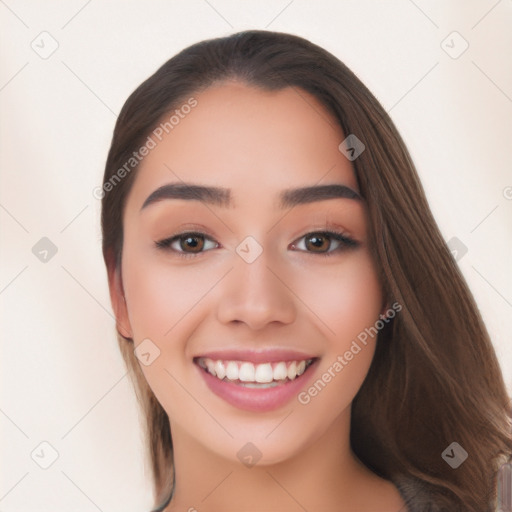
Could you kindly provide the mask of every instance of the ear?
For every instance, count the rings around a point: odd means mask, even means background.
[[[133,339],[133,334],[130,325],[122,281],[121,270],[116,264],[114,255],[111,250],[106,258],[107,262],[107,268],[110,297],[112,306],[116,320],[116,328],[119,334],[129,339]]]

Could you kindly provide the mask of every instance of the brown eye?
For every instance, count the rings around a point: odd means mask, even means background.
[[[359,242],[342,233],[334,231],[322,231],[318,232],[310,232],[302,237],[296,242],[292,244],[292,249],[297,249],[303,252],[325,256],[330,256],[331,254],[358,247],[359,246]]]
[[[204,237],[197,235],[186,235],[188,236],[178,238],[179,242],[180,249],[185,252],[201,252],[204,246]]]
[[[330,247],[331,242],[328,235],[318,233],[320,234],[315,234],[309,235],[305,237],[305,245],[307,249],[313,252],[326,252]]]
[[[182,233],[172,237],[156,242],[155,243],[158,248],[171,251],[180,255],[184,256],[188,255],[192,256],[209,250],[219,245],[202,233],[189,232],[187,233]]]

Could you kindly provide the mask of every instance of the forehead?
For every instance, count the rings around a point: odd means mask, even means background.
[[[280,191],[287,188],[338,182],[357,190],[357,182],[351,164],[337,148],[345,137],[336,120],[315,97],[303,90],[290,87],[277,91],[268,91],[234,82],[229,82],[210,87],[200,93],[191,95],[197,103],[192,109],[185,109],[173,118],[174,123],[162,131],[159,138],[151,135],[156,145],[141,162],[128,202],[139,209],[148,195],[156,188],[170,182],[178,181],[230,188],[236,205],[240,201],[261,202],[273,201]],[[169,120],[172,112],[162,120]]]

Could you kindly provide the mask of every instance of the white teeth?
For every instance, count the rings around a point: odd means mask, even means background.
[[[282,362],[279,362],[274,369],[273,376],[274,376],[274,380],[285,380],[287,377],[287,368],[286,363]]]
[[[254,382],[255,378],[255,370],[254,365],[250,363],[244,362],[241,366],[239,372],[239,380],[243,382]]]
[[[215,362],[209,359],[207,359],[206,361],[205,359],[206,366],[210,374],[216,376],[215,367]]]
[[[288,368],[287,373],[287,375],[290,380],[292,380],[296,377],[297,373],[296,371],[297,367],[297,366],[296,362],[292,362]]]
[[[312,363],[313,359],[299,361],[255,364],[245,361],[230,361],[214,360],[207,358],[199,358],[197,362],[201,367],[205,369],[212,375],[222,380],[226,378],[231,381],[239,381],[243,383],[247,383],[249,387],[258,387],[257,384],[273,384],[269,386],[262,387],[272,387],[279,383],[273,381],[278,381],[293,380],[304,373],[307,367]]]
[[[215,364],[214,369],[215,373],[213,375],[217,377],[222,380],[226,375],[226,370],[223,362],[221,361],[216,361]]]
[[[239,374],[238,366],[236,362],[232,361],[229,361],[226,368],[226,377],[230,380],[238,380]]]
[[[267,383],[272,382],[273,378],[273,372],[272,367],[270,363],[263,364],[259,364],[256,368],[255,377],[255,381],[259,383]]]

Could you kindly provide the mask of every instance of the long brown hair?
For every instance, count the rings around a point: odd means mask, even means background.
[[[368,375],[352,404],[351,446],[357,456],[376,473],[395,482],[414,482],[428,499],[424,506],[419,492],[407,501],[412,510],[461,510],[474,512],[491,511],[495,500],[496,470],[512,453],[508,396],[492,344],[471,293],[434,220],[408,150],[386,111],[353,72],[327,51],[298,36],[274,32],[253,30],[195,43],[169,60],[130,95],[117,120],[105,169],[102,208],[103,255],[109,271],[120,271],[123,240],[122,212],[138,166],[118,173],[161,121],[189,97],[217,82],[234,79],[269,91],[291,87],[311,93],[335,116],[345,135],[354,134],[366,145],[363,153],[352,162],[361,193],[368,206],[370,239],[376,267],[389,302],[399,301],[402,311],[379,333],[376,351]],[[157,504],[164,504],[173,488],[173,453],[169,419],[146,382],[133,351],[133,341],[117,333],[118,341],[147,420],[147,437]],[[456,441],[469,455],[456,470],[443,460],[442,452]]]

